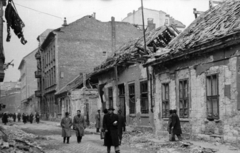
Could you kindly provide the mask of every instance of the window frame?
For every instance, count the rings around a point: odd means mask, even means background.
[[[129,96],[129,114],[136,114],[136,98],[135,87],[135,83],[129,83],[128,86],[128,90],[129,94],[128,98]],[[133,89],[133,92],[130,92],[130,88],[132,85]],[[131,102],[132,98],[134,100],[135,101]],[[133,107],[135,108],[132,108]]]
[[[164,82],[166,83],[162,83],[162,88],[161,92],[162,90],[162,118],[168,118],[169,116],[170,102],[170,83],[168,82]],[[167,94],[168,98],[169,99],[164,98],[166,99],[163,98],[166,97],[166,90],[165,91],[166,87],[165,88],[166,84],[168,87],[168,96]],[[166,107],[164,110],[164,104],[168,103],[166,104],[168,104],[168,110],[166,110]],[[165,93],[165,96],[163,96],[164,95]],[[165,111],[165,115],[164,113]]]
[[[206,109],[207,107],[206,111],[206,115],[208,120],[216,120],[214,119],[218,120],[220,118],[219,114],[220,116],[219,112],[220,108],[219,110],[219,74],[217,73],[213,73],[215,74],[210,74],[206,75]],[[213,76],[216,76],[216,82],[217,84],[216,89],[217,87],[216,91],[217,93],[216,95],[212,95],[213,90],[212,86],[213,88],[212,84]],[[213,114],[214,113],[213,108],[214,110],[213,105],[213,100],[217,100],[217,115],[215,118]],[[208,96],[208,78],[211,77],[211,81],[210,79],[211,85],[211,90],[210,88],[211,95]],[[211,111],[211,116],[209,116],[209,111],[208,104],[210,99],[210,101],[212,110]]]
[[[148,81],[146,80],[142,81],[140,81],[140,108],[141,114],[149,114],[149,104],[148,91],[149,93],[148,88]],[[142,105],[143,99],[147,100],[147,104],[144,105],[147,105],[147,109],[145,110],[144,111]],[[146,83],[146,88],[147,86],[146,91],[142,91],[142,84],[143,84]],[[143,96],[144,95],[146,96]],[[147,112],[144,112],[145,111]]]
[[[189,87],[189,79],[187,78],[183,79],[179,79],[179,81],[178,80],[179,85],[178,85],[179,87],[178,92],[179,94],[178,96],[179,100],[178,98],[179,106],[179,117],[182,118],[189,118],[189,110],[190,102]],[[184,82],[187,81],[187,93],[186,95],[186,91],[185,89],[184,91],[185,87],[181,93],[181,84],[180,82]],[[187,110],[188,113],[187,116],[182,115],[182,109],[183,109],[184,113]],[[184,107],[184,104],[187,103],[187,107]],[[183,107],[183,108],[181,108],[181,102]],[[187,96],[187,97],[184,96],[188,95]],[[182,96],[181,94],[182,92]]]

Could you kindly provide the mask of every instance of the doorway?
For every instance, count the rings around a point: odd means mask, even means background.
[[[121,114],[124,118],[125,122],[126,120],[126,111],[125,96],[125,88],[124,84],[120,84],[119,86],[118,84],[118,91],[119,95],[118,93],[119,103],[119,108],[120,108],[122,112],[121,113],[123,114]]]

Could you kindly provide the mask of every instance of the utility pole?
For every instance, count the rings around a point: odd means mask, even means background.
[[[3,47],[3,6],[6,6],[6,0],[0,0],[0,82],[3,82],[5,74],[4,71],[4,67],[5,59]]]
[[[144,10],[143,5],[143,0],[141,0],[142,16],[143,27],[143,31],[144,43],[144,50],[146,53],[146,42],[145,33],[145,29],[144,16],[144,12],[143,8]]]

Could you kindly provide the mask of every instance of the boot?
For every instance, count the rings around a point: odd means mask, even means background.
[[[116,153],[120,153],[120,150],[116,151],[114,152]]]
[[[82,138],[82,136],[79,136],[79,144],[81,142]]]
[[[70,137],[67,137],[67,144],[69,144]]]
[[[63,137],[63,143],[65,143],[66,139],[66,137]]]

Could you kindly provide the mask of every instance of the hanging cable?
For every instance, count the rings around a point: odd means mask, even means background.
[[[36,12],[48,15],[56,18],[63,19],[63,17],[61,17],[54,15],[44,12],[37,10],[34,9],[26,6],[21,5],[17,3],[15,3],[15,4],[24,8],[26,8]]]

